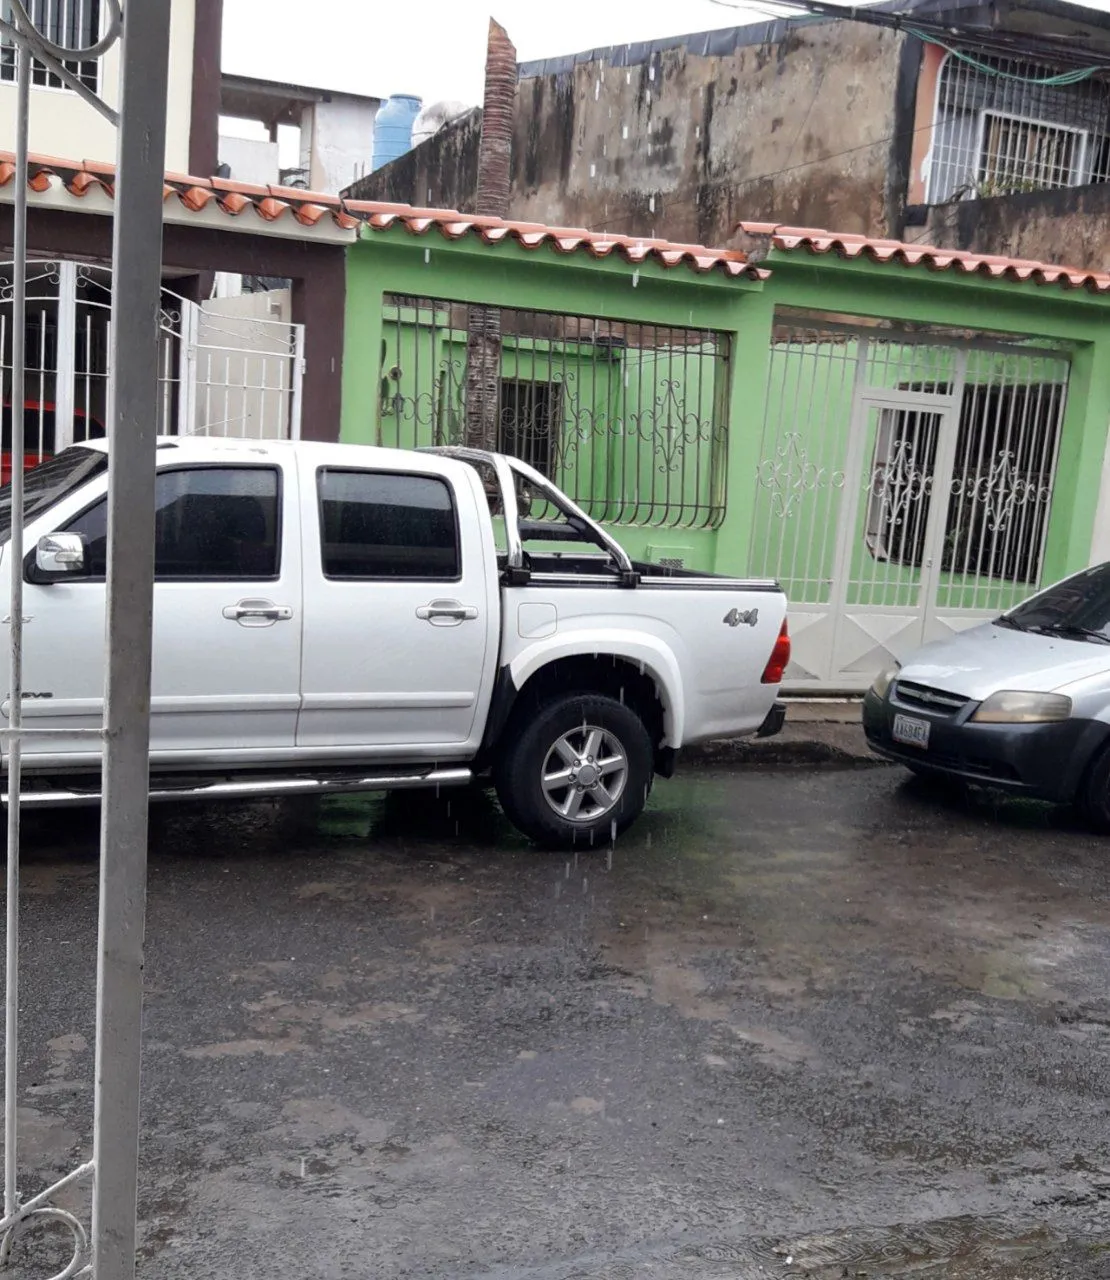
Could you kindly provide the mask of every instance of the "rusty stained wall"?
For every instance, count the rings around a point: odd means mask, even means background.
[[[1101,271],[1110,269],[1110,185],[1102,184],[955,203],[929,207],[927,225],[907,231],[907,238],[943,247],[1036,260]]]
[[[512,217],[552,224],[718,245],[726,243],[740,218],[763,219],[880,235],[891,227],[887,190],[893,140],[901,34],[860,24],[816,23],[792,28],[778,43],[742,45],[726,56],[696,56],[681,46],[653,54],[650,61],[624,68],[591,61],[564,73],[523,79],[517,89],[513,159]],[[471,209],[481,113],[476,112],[351,189],[360,197]]]
[[[477,171],[482,112],[476,108],[385,167],[360,179],[344,192],[350,198],[406,203],[422,207],[451,208],[473,214],[477,179]]]
[[[886,188],[901,36],[895,33],[854,24],[822,24],[794,30],[779,44],[741,47],[728,57],[695,57],[680,47],[656,55],[650,62],[628,68],[583,64],[567,75],[526,80],[518,88],[513,214],[521,217],[626,234],[654,235],[680,241],[722,245],[741,217],[876,233],[886,229]]]

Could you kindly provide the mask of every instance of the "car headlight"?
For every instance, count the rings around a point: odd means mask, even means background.
[[[901,663],[895,663],[882,671],[875,679],[870,690],[880,699],[885,698],[891,685],[896,678],[901,669]]]
[[[972,721],[980,723],[1015,724],[1043,723],[1065,721],[1071,716],[1072,702],[1070,698],[1062,694],[1013,691],[999,691],[987,697],[971,717]]]

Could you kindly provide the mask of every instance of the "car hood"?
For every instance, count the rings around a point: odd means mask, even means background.
[[[898,677],[978,700],[1002,689],[1048,692],[1110,670],[1110,647],[1080,640],[1022,632],[988,623],[933,643],[911,654],[903,665]]]

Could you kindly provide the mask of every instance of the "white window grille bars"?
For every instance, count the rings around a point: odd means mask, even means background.
[[[939,73],[931,144],[927,168],[926,202],[934,204],[1110,181],[1110,81],[1096,75],[1073,84],[1046,84],[1057,68],[1014,58],[977,56],[975,66],[948,53]]]
[[[770,363],[767,410],[753,496],[751,572],[780,580],[798,614],[796,678],[839,688],[864,684],[882,663],[882,646],[861,636],[897,634],[904,645],[1014,605],[1041,583],[1070,369],[1066,353],[1014,343],[969,340],[960,334],[912,335],[862,326],[857,328],[782,315],[778,318]]]
[[[52,43],[70,49],[85,49],[96,44],[101,34],[101,0],[27,0],[25,7],[37,30]],[[94,93],[99,90],[100,64],[96,57],[64,60],[64,67]],[[0,38],[0,81],[15,82],[17,74],[17,53],[14,41],[6,35]],[[55,89],[70,88],[57,73],[38,59],[32,59],[31,81],[34,86]],[[1,11],[6,21],[11,21],[11,6],[9,0],[5,0]]]

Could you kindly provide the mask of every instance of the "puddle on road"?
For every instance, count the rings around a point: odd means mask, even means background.
[[[808,1280],[841,1280],[846,1277],[886,1280],[912,1276],[917,1280],[1027,1280],[1096,1277],[1104,1247],[1099,1241],[1069,1242],[1059,1233],[1043,1225],[1019,1227],[1002,1221],[962,1217],[931,1222],[817,1235],[775,1247],[788,1275],[804,1276]]]

